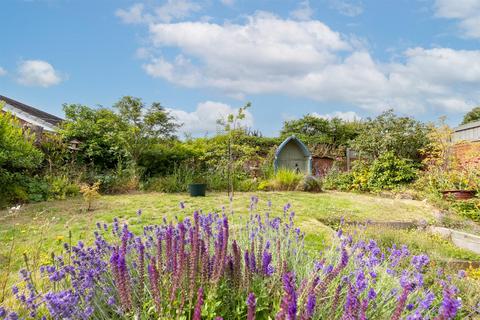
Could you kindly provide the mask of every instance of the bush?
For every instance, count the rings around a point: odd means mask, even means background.
[[[339,232],[335,245],[314,258],[304,247],[304,234],[295,226],[292,214],[287,215],[289,209],[287,205],[283,212],[278,213],[283,219],[274,215],[263,217],[255,212],[245,227],[233,231],[234,215],[229,218],[215,214],[196,214],[179,222],[164,221],[161,225],[144,226],[142,235],[135,236],[126,224],[122,228],[116,218],[111,227],[99,224],[95,236],[95,245],[88,247],[81,241],[75,247],[65,242],[63,254],[52,255],[51,263],[40,267],[40,275],[33,274],[31,269],[21,271],[21,282],[12,290],[18,301],[15,311],[0,309],[7,319],[28,318],[67,319],[218,319],[219,315],[225,319],[377,319],[434,318],[443,319],[464,318],[471,311],[462,309],[454,283],[462,281],[437,272],[427,255],[412,255],[406,246],[382,250],[375,241],[355,241]],[[253,211],[258,200],[254,196],[250,205]]]
[[[417,170],[414,164],[409,160],[396,157],[392,152],[386,152],[374,161],[368,170],[369,171],[368,180],[368,188],[372,190],[382,190],[386,189],[389,190],[394,189],[400,185],[408,184],[415,180],[417,176]]]
[[[323,181],[323,187],[327,190],[331,190],[348,191],[352,189],[353,181],[354,178],[352,172],[344,172],[337,169],[333,169],[328,171],[326,175],[324,176]]]
[[[4,113],[1,109],[2,105],[0,103],[0,200],[0,207],[16,201],[23,201],[28,200],[28,182],[30,182],[29,176],[31,176],[40,165],[42,161],[42,154],[34,145],[35,137],[28,130],[24,132],[19,122],[9,113]]]
[[[303,175],[292,170],[290,170],[285,168],[281,168],[277,170],[277,171],[272,181],[272,189],[280,191],[294,191],[302,179]]]
[[[196,154],[193,150],[193,148],[189,148],[180,143],[167,143],[163,144],[158,144],[147,150],[142,153],[139,160],[139,165],[142,169],[144,177],[166,176],[173,173],[175,169],[184,164],[188,160],[193,159]]]
[[[456,201],[451,204],[452,209],[457,213],[474,221],[480,222],[480,200],[478,199],[469,199],[471,200]]]
[[[321,192],[322,190],[322,181],[318,178],[311,176],[305,176],[300,182],[297,186],[296,189],[297,191],[314,192]]]
[[[370,191],[391,190],[414,181],[417,176],[417,170],[415,165],[409,160],[397,158],[392,152],[386,152],[372,162],[371,163],[359,160],[354,162],[351,172],[341,172],[335,169],[328,172],[324,179],[324,184],[326,189],[333,189],[345,191],[353,190],[362,191]]]

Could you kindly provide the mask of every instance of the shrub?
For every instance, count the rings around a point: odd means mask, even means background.
[[[28,130],[24,132],[19,122],[9,112],[5,113],[1,110],[2,106],[0,103],[0,200],[0,207],[4,206],[12,202],[28,200],[28,178],[38,168],[42,161],[42,154],[34,145],[35,137]]]
[[[87,204],[87,211],[89,211],[93,210],[93,205],[94,201],[100,197],[99,188],[100,190],[100,182],[97,182],[92,185],[84,185],[80,188],[80,192],[82,193],[84,199]]]
[[[407,184],[415,180],[417,176],[417,170],[415,166],[411,161],[397,157],[391,152],[386,152],[376,159],[370,167],[369,169],[368,184],[368,188],[373,190],[394,189],[400,185]]]
[[[314,192],[321,192],[322,190],[322,182],[319,178],[311,176],[305,176],[300,182],[297,186],[296,189],[297,191]]]
[[[475,221],[480,222],[480,199],[469,199],[471,200],[456,201],[451,204],[452,209],[457,213],[463,216]]]
[[[303,178],[303,175],[292,170],[290,170],[285,168],[281,168],[277,170],[272,182],[272,186],[274,190],[285,191],[291,191],[295,190],[297,186]]]
[[[337,169],[333,169],[329,171],[323,178],[323,185],[325,189],[330,190],[349,191],[352,187],[354,178],[352,172],[344,172]]]
[[[398,158],[391,152],[386,152],[372,162],[359,160],[354,162],[351,172],[343,172],[333,169],[324,177],[324,184],[327,189],[335,189],[345,191],[351,190],[366,191],[372,191],[389,190],[394,189],[411,182],[417,177],[417,170],[415,165],[409,160]]]
[[[75,247],[65,243],[65,254],[53,256],[51,264],[40,267],[41,277],[36,277],[28,270],[21,270],[22,283],[12,289],[19,305],[12,311],[1,308],[0,312],[10,319],[21,317],[64,319],[173,319],[214,319],[220,316],[226,319],[328,319],[429,318],[448,319],[465,316],[469,311],[461,309],[456,290],[449,277],[432,270],[428,255],[411,255],[407,247],[392,246],[386,253],[373,241],[355,241],[338,233],[337,245],[327,250],[315,260],[305,250],[303,244],[304,235],[295,227],[292,214],[287,204],[282,217],[252,215],[245,226],[233,233],[230,226],[233,217],[195,213],[193,217],[176,223],[164,221],[161,225],[145,226],[142,236],[135,236],[125,224],[122,228],[116,218],[111,228],[97,224],[94,247],[87,247],[81,241]],[[254,211],[258,200],[253,196],[250,206]]]

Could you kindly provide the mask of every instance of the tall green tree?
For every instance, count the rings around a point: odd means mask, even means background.
[[[466,114],[465,115],[463,119],[462,124],[466,124],[472,122],[480,120],[480,106],[474,108]]]
[[[0,206],[6,205],[9,201],[20,200],[26,197],[25,184],[28,177],[35,169],[39,167],[42,161],[42,153],[34,146],[35,136],[28,131],[24,131],[18,120],[10,114],[2,111],[3,104],[0,102],[0,198]]]
[[[125,164],[129,158],[126,139],[129,128],[127,123],[117,114],[111,110],[106,108],[100,108],[96,109],[86,106],[78,104],[65,104],[63,107],[65,114],[65,120],[60,131],[66,142],[75,139],[81,141],[77,155],[78,161],[88,165],[92,165],[100,171],[112,169],[116,168],[119,163]]]
[[[144,103],[140,98],[128,96],[125,96],[113,105],[118,112],[119,117],[128,125],[128,131],[125,140],[127,146],[127,150],[131,157],[133,162],[137,165],[141,155],[145,151],[153,144],[163,139],[171,139],[176,137],[176,131],[180,126],[164,107],[160,103],[156,102],[152,103],[150,107],[146,107]]]
[[[364,122],[359,134],[352,143],[352,148],[362,155],[377,158],[381,155],[387,152],[392,152],[396,157],[420,161],[420,150],[428,144],[428,126],[425,124],[410,117],[399,117],[391,110],[387,110],[374,119],[369,118]]]

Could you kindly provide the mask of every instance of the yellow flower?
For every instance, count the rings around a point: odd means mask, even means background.
[[[56,237],[56,239],[59,243],[60,242],[64,240],[64,236],[60,235]]]

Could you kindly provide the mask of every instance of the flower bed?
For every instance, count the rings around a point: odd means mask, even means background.
[[[374,240],[356,242],[339,231],[336,245],[315,257],[304,249],[304,236],[294,224],[294,213],[288,204],[278,217],[269,212],[258,214],[255,209],[258,199],[252,197],[250,218],[239,228],[232,228],[228,220],[237,219],[233,214],[217,213],[204,214],[197,212],[190,218],[154,226],[145,226],[143,234],[136,236],[116,219],[111,226],[98,223],[94,245],[89,247],[80,242],[75,247],[65,243],[65,253],[52,257],[52,265],[41,266],[40,277],[27,268],[21,271],[21,282],[12,289],[18,302],[8,309],[0,308],[0,317],[8,318],[99,319],[173,319],[318,319],[421,319],[425,318],[452,319],[462,311],[457,289],[453,286],[451,278],[433,270],[427,255],[412,256],[407,247],[394,247],[383,253]]]

